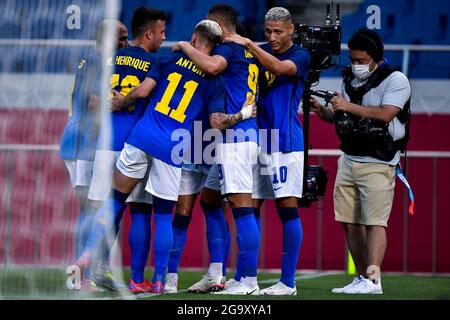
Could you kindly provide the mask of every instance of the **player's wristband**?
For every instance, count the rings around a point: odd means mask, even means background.
[[[241,109],[241,111],[240,111],[242,115],[242,120],[245,120],[251,118],[253,113],[253,106],[251,105],[249,105]]]

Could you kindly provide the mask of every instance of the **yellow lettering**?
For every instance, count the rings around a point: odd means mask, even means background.
[[[149,67],[150,63],[151,62],[146,61],[148,62],[145,62],[144,66],[143,71],[148,72]]]
[[[176,63],[176,65],[180,65],[181,67],[183,60],[183,59],[181,56],[180,58]]]
[[[245,58],[254,58],[254,55],[249,51],[245,49],[244,48],[244,52]]]
[[[136,69],[138,69],[139,64],[139,60],[137,59],[133,59],[133,67]]]
[[[182,67],[183,67],[187,68],[189,61],[190,60],[185,59],[183,62]]]

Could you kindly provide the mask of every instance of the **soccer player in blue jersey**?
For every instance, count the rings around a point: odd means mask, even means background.
[[[243,262],[241,279],[235,286],[229,287],[225,286],[224,294],[258,294],[257,273],[259,241],[259,229],[253,211],[251,198],[258,154],[258,128],[256,119],[250,119],[238,123],[226,131],[224,138],[224,143],[217,146],[217,162],[213,166],[206,182],[201,201],[202,207],[205,212],[206,222],[214,224],[218,234],[227,234],[223,231],[225,218],[221,209],[220,194],[207,186],[218,179],[221,187],[221,194],[226,196],[231,208],[237,227],[237,238],[239,250]],[[256,60],[248,49],[238,44],[232,43],[221,44],[216,47],[212,56],[208,56],[197,50],[188,43],[180,41],[175,48],[184,51],[204,72],[215,75],[220,73],[224,79],[227,93],[226,98],[226,112],[238,112],[243,101],[250,95],[256,97],[259,69]],[[208,12],[207,18],[216,21],[222,29],[224,37],[236,34],[236,13],[233,8],[227,5],[220,4],[212,7]],[[211,263],[207,276],[189,288],[215,286],[222,278],[221,269],[226,242],[226,238],[222,238],[222,245],[216,247],[220,254],[214,255],[216,258],[211,257]],[[208,216],[215,217],[208,220]]]
[[[302,229],[298,209],[298,200],[302,195],[304,153],[302,127],[297,114],[304,86],[308,73],[310,61],[310,53],[292,42],[291,37],[294,30],[290,13],[287,9],[280,7],[274,7],[265,14],[265,34],[268,42],[260,47],[248,39],[235,35],[226,39],[243,45],[249,49],[261,63],[264,68],[268,84],[265,90],[261,89],[258,104],[258,122],[261,129],[265,129],[269,131],[278,130],[279,134],[278,143],[272,144],[268,142],[263,148],[260,155],[259,167],[260,175],[252,196],[255,201],[255,208],[259,209],[265,199],[275,199],[278,214],[283,226],[282,270],[280,281],[271,287],[261,290],[260,294],[269,295],[297,295],[294,277],[302,240]]]
[[[143,116],[133,129],[117,162],[113,180],[113,191],[106,202],[96,215],[100,223],[88,240],[98,243],[122,212],[127,198],[137,183],[141,181],[149,170],[145,189],[153,196],[155,231],[154,241],[155,269],[151,287],[152,293],[163,293],[164,288],[163,283],[173,238],[172,229],[172,211],[178,196],[181,177],[182,156],[176,147],[188,140],[194,120],[203,112],[211,113],[210,123],[213,128],[220,128],[228,121],[232,123],[252,116],[252,107],[247,105],[248,99],[244,104],[243,110],[230,117],[223,113],[225,91],[222,78],[206,76],[185,54],[178,52],[167,56],[160,61],[148,72],[146,80],[137,88],[129,93],[122,101],[121,107],[128,106],[138,99],[143,97],[142,92],[152,92],[147,108]],[[196,47],[207,55],[211,52],[220,37],[215,33],[214,23],[201,23],[195,28],[192,40]],[[86,249],[81,257],[76,264],[84,269],[89,263],[91,252]],[[136,285],[130,279],[130,287]],[[107,210],[112,207],[112,214]]]
[[[74,190],[80,202],[80,211],[74,227],[75,256],[79,257],[84,246],[95,212],[95,206],[87,197],[88,192],[91,181],[96,142],[98,137],[99,119],[100,84],[98,77],[102,70],[102,66],[105,59],[101,57],[104,38],[103,34],[108,29],[117,28],[117,37],[116,50],[122,48],[126,45],[128,37],[127,27],[117,20],[104,20],[97,25],[96,32],[96,50],[90,48],[84,54],[80,61],[76,75],[73,89],[68,121],[60,141],[60,156],[64,160],[69,173]],[[82,289],[95,288],[95,284],[88,280]],[[106,274],[102,274],[99,278],[113,281]]]
[[[185,244],[186,240],[187,230],[190,223],[196,199],[198,195],[204,186],[212,165],[214,161],[213,152],[217,143],[216,139],[221,140],[222,136],[218,131],[213,132],[210,123],[208,114],[203,114],[199,120],[195,122],[193,131],[191,134],[191,146],[190,151],[185,158],[182,169],[180,189],[178,198],[172,223],[173,233],[173,243],[170,254],[164,292],[167,293],[177,293],[178,289],[178,268]],[[212,214],[205,217],[208,219],[216,219],[215,223],[207,222],[207,231],[208,247],[212,261],[217,258],[213,255],[218,255],[217,259],[222,262],[223,261],[223,266],[217,266],[217,277],[225,277],[226,271],[223,267],[227,264],[224,260],[228,258],[228,252],[223,253],[223,240],[229,234],[222,234],[227,231],[227,224],[223,219],[223,212],[218,212],[220,215],[217,220]],[[223,289],[225,280],[218,280],[208,284],[203,288],[190,288],[187,292],[194,292],[215,291]],[[234,124],[233,118],[239,121],[246,120],[236,115],[229,114],[225,119],[222,113],[214,113],[210,117],[222,117],[225,121],[218,121],[223,124],[218,128],[223,130]],[[220,192],[220,185],[218,180],[216,185],[208,185],[209,188]],[[210,269],[215,270],[215,264],[211,262]],[[256,116],[256,108],[254,108],[253,116]],[[253,96],[248,96],[248,102]],[[212,270],[209,274],[215,274]],[[215,224],[219,224],[218,228]]]
[[[147,7],[139,7],[134,11],[131,26],[134,39],[130,43],[130,45],[118,51],[108,62],[114,66],[114,72],[111,78],[111,87],[125,96],[133,87],[138,86],[144,79],[155,63],[155,59],[150,53],[158,50],[161,44],[165,39],[165,22],[166,16],[164,12]],[[111,190],[111,182],[115,163],[131,131],[144,112],[147,103],[147,99],[142,99],[126,109],[110,112],[103,120],[101,127],[95,156],[92,183],[89,192],[88,198],[98,203],[97,208],[106,200]],[[151,196],[144,191],[144,184],[139,184],[128,199],[132,220],[131,229],[138,229],[147,228],[151,214]],[[108,244],[99,245],[94,235],[101,229],[101,217],[96,217],[91,229],[83,251],[92,254],[104,246],[110,248],[116,237],[123,212],[118,215],[113,228],[107,231],[110,239],[101,239]],[[129,238],[131,248],[138,247],[142,252],[148,247],[146,239],[139,237]],[[100,249],[101,259],[105,262],[100,265],[100,269],[109,267],[109,251],[104,252]],[[137,273],[136,278],[140,278],[138,274],[143,273],[144,266],[137,266],[132,270]]]

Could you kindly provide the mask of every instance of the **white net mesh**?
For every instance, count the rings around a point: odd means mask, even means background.
[[[69,116],[74,116],[76,110],[72,110],[72,95],[76,73],[96,52],[96,28],[103,19],[115,19],[119,9],[117,0],[81,0],[76,2],[67,0],[0,0],[0,72],[0,195],[0,295],[0,299],[30,298],[45,299],[50,298],[65,299],[96,296],[82,295],[75,290],[66,290],[66,267],[76,261],[77,232],[76,222],[80,213],[80,202],[73,188],[65,165],[59,151],[59,143]],[[101,114],[105,112],[111,70],[100,65],[96,74],[85,73],[83,81],[87,84],[95,83],[100,89],[97,104]],[[107,263],[117,280],[123,284],[120,246],[114,245]],[[100,51],[102,56],[111,56],[115,46],[116,28],[106,28],[102,34],[105,44]],[[110,296],[120,295],[114,292]]]

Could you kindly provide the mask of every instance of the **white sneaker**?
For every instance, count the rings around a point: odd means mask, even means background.
[[[230,295],[259,295],[259,286],[257,285],[254,287],[249,287],[244,284],[241,282],[236,282],[238,283],[222,291],[216,292],[213,293],[215,294]]]
[[[364,277],[362,276],[356,276],[358,277],[354,277],[353,282],[343,287],[337,288],[332,289],[332,293],[344,293],[345,290],[347,290],[356,285],[360,282],[364,280]]]
[[[175,294],[177,293],[178,281],[178,274],[176,273],[167,273],[164,289],[164,293],[171,294]]]
[[[283,283],[280,281],[276,283],[276,284],[264,289],[260,290],[260,295],[278,295],[276,296],[283,295],[289,295],[294,296],[292,295],[297,295],[297,291],[296,287],[292,288],[287,286]]]
[[[222,282],[222,275],[218,276],[219,277],[214,277],[207,275],[203,275],[201,280],[197,282],[188,288],[187,291],[189,293],[207,293],[213,291],[219,291],[223,289],[224,288],[224,284]]]
[[[238,282],[240,281],[238,281],[233,278],[232,278],[228,280],[224,283],[224,288],[225,290],[230,288],[240,283]]]
[[[371,280],[365,278],[356,285],[344,291],[344,293],[351,294],[383,294],[381,283],[381,278],[378,282],[378,284],[373,283]]]

